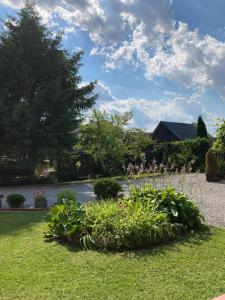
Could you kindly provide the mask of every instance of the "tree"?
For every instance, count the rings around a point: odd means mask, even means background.
[[[124,142],[126,133],[125,128],[124,128],[132,117],[131,113],[109,115],[104,112],[93,110],[92,114],[90,115],[88,123],[82,125],[80,129],[80,142],[79,147],[83,150],[92,155],[99,169],[95,172],[102,173],[107,175],[116,174],[122,170],[122,166],[124,162],[124,155],[126,148],[126,146]]]
[[[80,129],[80,141],[79,148],[85,151],[93,157],[98,167],[96,172],[105,174],[106,175],[113,175],[121,173],[123,164],[130,162],[142,161],[145,157],[145,153],[150,145],[152,144],[152,140],[147,133],[140,129],[131,129],[127,128],[128,122],[132,119],[133,115],[130,111],[123,114],[112,114],[110,115],[94,109],[87,123],[82,125]]]
[[[10,18],[5,24],[6,29],[0,33],[0,150],[0,154],[15,159],[20,159],[35,166],[39,162],[47,158],[53,161],[59,160],[64,152],[72,150],[76,136],[74,132],[79,125],[83,112],[91,108],[97,98],[93,93],[95,82],[81,86],[81,78],[78,73],[81,66],[80,62],[83,52],[77,52],[71,53],[61,48],[61,34],[54,37],[42,23],[33,3],[28,1],[20,12],[17,18]]]
[[[125,141],[124,139],[125,147],[125,155],[127,160],[135,162],[139,160],[139,161],[143,161],[145,159],[145,155],[149,148],[153,143],[152,139],[151,138],[148,133],[145,132],[141,129],[136,128],[132,129],[126,130]]]
[[[206,126],[201,116],[198,117],[197,128],[197,137],[203,138],[207,138],[208,136],[208,135],[207,131]]]

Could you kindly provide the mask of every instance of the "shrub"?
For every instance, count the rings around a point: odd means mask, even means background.
[[[65,190],[61,190],[57,195],[57,203],[60,204],[64,202],[62,201],[68,200],[74,202],[76,202],[77,198],[76,200],[76,196],[75,192],[72,191],[68,189],[63,189]]]
[[[89,225],[91,229],[90,235],[86,236],[84,240],[88,240],[88,244],[98,248],[104,249],[104,248],[117,250],[141,248],[164,241],[174,236],[173,225],[169,223],[166,213],[153,211],[151,205],[143,203],[142,201],[135,202],[129,199],[127,200],[123,200],[116,202],[111,200],[106,202],[102,201],[91,205],[86,205],[86,221]]]
[[[195,161],[192,167],[192,171],[196,171],[199,170],[204,171],[205,167],[205,156],[211,145],[211,140],[204,138],[197,138],[193,140],[183,141],[179,141],[168,143],[155,144],[150,147],[147,153],[147,161],[151,161],[156,159],[157,163],[163,162],[167,164],[176,168],[180,169],[184,166],[187,166],[191,161]]]
[[[130,196],[133,201],[138,201],[149,202],[153,206],[156,211],[166,212],[168,216],[169,220],[173,224],[177,223],[189,229],[194,229],[200,226],[203,219],[200,214],[199,210],[188,198],[185,194],[180,192],[176,192],[173,187],[169,187],[158,189],[154,189],[150,184],[143,186],[134,186],[130,188]]]
[[[96,195],[98,199],[115,199],[122,190],[122,188],[120,184],[115,180],[109,179],[99,179],[101,180],[97,180],[94,185],[94,192]]]
[[[7,202],[10,208],[20,208],[23,204],[25,201],[26,200],[24,196],[19,194],[11,194],[7,196]]]
[[[33,194],[34,196],[35,208],[46,208],[48,207],[47,198],[45,195],[45,192],[43,191],[39,191],[41,192],[34,192]]]
[[[46,238],[50,240],[54,240],[56,239],[62,241],[67,241],[76,243],[80,239],[82,232],[83,222],[84,224],[85,211],[82,205],[75,201],[67,200],[63,200],[63,204],[58,204],[51,208],[48,218],[49,223],[48,227],[48,231],[46,234]]]

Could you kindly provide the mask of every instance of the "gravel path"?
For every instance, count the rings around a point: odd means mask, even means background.
[[[225,227],[225,182],[215,183],[210,183],[206,182],[204,174],[188,174],[184,175],[178,175],[170,176],[166,179],[160,178],[154,181],[151,179],[142,179],[131,182],[121,181],[125,195],[128,194],[128,184],[142,184],[148,182],[157,186],[172,185],[179,189],[181,189],[191,196],[193,200],[197,203],[208,224]],[[0,187],[0,194],[4,194],[3,206],[7,206],[5,200],[7,195],[11,193],[19,193],[24,195],[26,199],[25,206],[28,207],[33,207],[33,197],[32,193],[43,189],[46,190],[46,195],[48,200],[49,206],[53,205],[55,203],[56,195],[61,189],[70,189],[76,192],[77,194],[78,201],[82,202],[86,202],[91,199],[95,198],[93,191],[93,185],[90,183],[73,183],[69,184],[50,185],[36,186],[5,187]]]

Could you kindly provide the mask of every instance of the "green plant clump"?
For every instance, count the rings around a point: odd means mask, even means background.
[[[181,233],[200,228],[203,220],[197,207],[183,193],[177,192],[172,188],[154,189],[149,185],[141,187],[132,187],[130,198],[126,199],[91,202],[82,205],[77,202],[66,200],[52,208],[49,218],[49,229],[46,235],[48,239],[53,240],[68,241],[74,243],[80,242],[83,247],[87,249],[89,248],[119,250],[140,248],[166,241]]]
[[[159,189],[153,187],[149,184],[142,186],[132,186],[130,189],[130,196],[133,201],[140,201],[148,203],[151,203],[155,210],[159,212],[163,212],[167,213],[170,223],[175,224],[180,224],[185,227],[189,229],[196,229],[201,225],[203,218],[200,214],[200,212],[196,205],[191,201],[188,198],[184,193],[175,191],[175,189],[171,187],[167,187]]]
[[[7,196],[7,202],[10,208],[20,208],[23,204],[25,201],[26,200],[24,196],[20,194],[11,194]]]
[[[85,211],[83,206],[79,203],[75,201],[71,200],[67,200],[63,199],[63,204],[58,204],[51,208],[50,214],[48,217],[49,224],[48,227],[48,231],[46,234],[46,238],[50,240],[56,239],[61,241],[76,242],[81,237],[83,224],[84,224]]]
[[[76,196],[75,192],[72,191],[68,189],[63,189],[65,190],[61,190],[57,195],[57,203],[60,204],[61,204],[66,200],[74,202],[76,202],[77,198],[76,200]]]
[[[101,179],[97,181],[96,181],[94,185],[94,192],[96,195],[98,199],[113,199],[117,198],[118,194],[122,191],[122,187],[121,186],[116,180],[108,179]]]

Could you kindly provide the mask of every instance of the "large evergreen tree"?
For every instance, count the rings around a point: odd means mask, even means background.
[[[28,1],[20,12],[17,18],[12,18],[5,23],[5,28],[0,35],[0,155],[4,155],[10,158],[21,159],[34,165],[43,159],[48,158],[53,161],[58,160],[64,152],[70,150],[74,144],[75,136],[74,132],[78,125],[84,111],[92,107],[97,96],[93,94],[95,82],[81,86],[81,79],[78,73],[82,52],[71,53],[61,49],[61,36],[54,37],[42,23],[33,3]]]
[[[203,138],[207,138],[208,136],[208,135],[207,131],[206,126],[201,116],[198,117],[197,128],[197,137]]]

